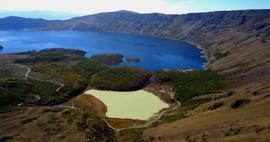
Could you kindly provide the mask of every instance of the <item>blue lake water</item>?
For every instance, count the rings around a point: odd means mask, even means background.
[[[144,68],[148,70],[171,69],[194,69],[198,70],[202,69],[202,65],[205,61],[205,59],[201,58],[200,50],[193,45],[184,42],[151,37],[126,34],[113,33],[99,32],[91,32],[69,31],[47,31],[45,32],[41,31],[22,30],[18,31],[0,31],[0,45],[3,45],[5,48],[1,52],[1,54],[6,53],[22,52],[23,51],[36,50],[38,51],[42,49],[49,48],[70,48],[83,50],[87,52],[87,56],[103,53],[119,53],[127,57],[131,57],[142,58],[144,61],[136,63],[125,62],[120,65],[123,66],[135,66]]]

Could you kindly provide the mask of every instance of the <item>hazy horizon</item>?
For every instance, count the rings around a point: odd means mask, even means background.
[[[14,11],[4,10],[0,10],[0,18],[4,18],[12,16],[28,18],[40,18],[50,20],[64,20],[72,18],[81,16],[92,15],[100,13],[105,13],[122,11],[126,11],[135,12],[141,14],[156,13],[167,14],[169,13],[155,12],[140,12],[123,9],[122,10],[106,11],[99,12],[95,13],[84,14],[72,13],[62,12],[56,11],[38,10],[32,10]],[[193,13],[203,13],[210,12],[225,11],[229,11],[254,10],[269,10],[267,9],[261,8],[263,9],[246,9],[228,10],[217,10],[201,12],[191,12],[176,14],[179,15]]]
[[[200,0],[149,0],[148,1],[142,0],[109,0],[111,1],[103,0],[56,0],[48,0],[44,1],[40,0],[9,0],[1,3],[0,8],[0,12],[7,11],[50,11],[56,13],[67,13],[75,15],[87,15],[104,12],[110,12],[114,11],[125,10],[132,11],[140,13],[153,13],[176,14],[195,13],[202,12],[221,11],[236,10],[259,9],[270,9],[270,0],[262,0],[258,1],[250,0],[218,0],[220,1],[212,0],[204,0],[203,2]]]

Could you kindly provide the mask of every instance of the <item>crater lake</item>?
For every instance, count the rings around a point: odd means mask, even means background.
[[[69,48],[83,50],[87,52],[87,56],[98,54],[117,53],[121,54],[127,58],[139,58],[143,60],[137,63],[131,62],[123,62],[118,66],[134,66],[143,68],[152,71],[164,69],[188,69],[201,70],[205,59],[201,57],[201,50],[195,46],[182,41],[171,40],[153,37],[118,33],[98,32],[66,31],[45,31],[23,30],[16,30],[12,31],[0,31],[0,45],[4,46],[4,48],[1,52],[1,54],[8,53],[22,52],[35,50],[37,51],[48,48]]]

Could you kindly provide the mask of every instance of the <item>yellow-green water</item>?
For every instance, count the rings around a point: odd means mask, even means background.
[[[85,92],[87,94],[92,95],[104,103],[107,107],[107,111],[106,116],[110,118],[134,119],[145,120],[146,120],[153,116],[153,114],[158,113],[160,110],[169,106],[168,104],[160,100],[158,97],[151,93],[147,92],[143,90],[127,92],[105,91],[96,90],[92,89]]]

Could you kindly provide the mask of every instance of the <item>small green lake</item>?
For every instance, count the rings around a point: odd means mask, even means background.
[[[157,113],[164,108],[170,107],[169,106],[169,105],[158,98],[158,97],[151,93],[147,92],[143,90],[127,92],[105,91],[96,90],[92,89],[85,92],[85,94],[93,95],[95,97],[104,103],[107,107],[107,111],[106,116],[110,118],[132,119],[145,120],[149,119],[150,118],[156,113]]]

